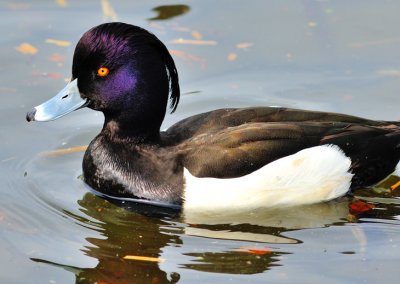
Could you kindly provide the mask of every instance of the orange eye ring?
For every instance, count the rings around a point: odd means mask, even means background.
[[[97,75],[101,77],[104,77],[108,75],[109,73],[109,69],[106,67],[100,67],[97,71]]]

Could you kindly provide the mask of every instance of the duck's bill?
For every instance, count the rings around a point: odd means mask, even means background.
[[[28,112],[26,117],[27,121],[47,121],[54,120],[80,108],[85,107],[88,103],[87,99],[82,99],[77,85],[77,78],[66,85],[66,87],[62,90],[55,96],[49,100],[40,105],[35,107],[29,112]]]

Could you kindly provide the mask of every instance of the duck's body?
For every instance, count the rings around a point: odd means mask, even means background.
[[[79,42],[74,55],[73,78],[75,85],[69,89],[70,94],[76,93],[84,100],[80,103],[75,104],[74,108],[87,106],[105,113],[105,122],[101,133],[91,142],[84,156],[83,167],[85,181],[95,189],[109,195],[140,198],[166,203],[192,205],[198,208],[206,208],[198,202],[204,191],[204,199],[222,202],[229,196],[227,206],[245,204],[255,207],[274,205],[278,206],[310,203],[332,199],[344,194],[351,187],[360,187],[374,184],[393,172],[400,158],[400,122],[374,121],[346,115],[281,108],[267,107],[236,109],[221,109],[190,117],[177,123],[164,132],[160,132],[160,126],[164,117],[168,96],[168,81],[171,85],[171,106],[175,109],[179,99],[179,86],[175,66],[164,45],[150,33],[137,27],[119,23],[100,25],[86,33]],[[47,105],[37,107],[27,115],[29,120],[46,120],[58,117],[59,113],[48,119]],[[65,91],[57,96],[59,101],[65,100]],[[234,204],[234,200],[242,201]]]
[[[304,149],[322,145],[337,145],[351,161],[352,187],[368,186],[377,182],[393,171],[399,159],[400,122],[378,122],[350,116],[331,113],[315,112],[291,109],[262,107],[264,108],[222,109],[193,116],[179,122],[160,134],[159,139],[150,142],[130,143],[114,140],[106,134],[102,133],[93,140],[85,154],[83,166],[85,179],[91,186],[105,193],[120,196],[142,198],[169,203],[183,203],[185,187],[184,168],[192,175],[199,178],[208,177],[220,179],[232,179],[248,175],[268,164],[286,156],[292,155]],[[319,167],[326,167],[331,161],[324,161]]]

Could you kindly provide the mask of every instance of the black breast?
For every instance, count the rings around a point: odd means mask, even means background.
[[[182,204],[183,168],[178,156],[164,148],[161,148],[155,145],[133,145],[112,141],[107,137],[100,134],[90,144],[85,154],[83,162],[83,170],[85,182],[98,191],[112,196],[140,198],[173,204]]]

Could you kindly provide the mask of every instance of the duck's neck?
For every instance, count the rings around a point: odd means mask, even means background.
[[[139,144],[158,144],[160,140],[160,126],[156,124],[155,125],[131,122],[126,122],[108,118],[106,116],[102,131],[102,134],[106,136],[111,140],[116,142],[120,142],[138,145]]]

